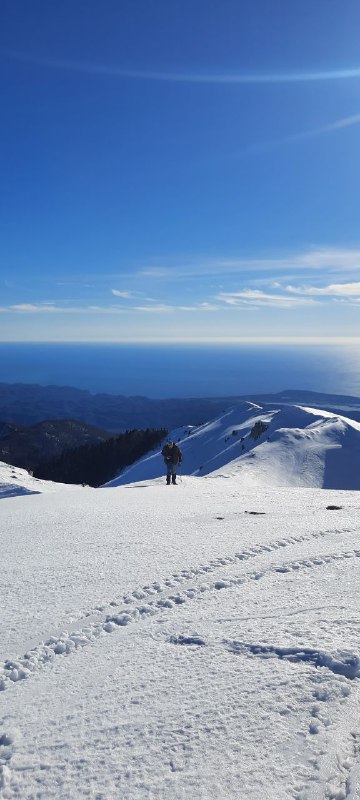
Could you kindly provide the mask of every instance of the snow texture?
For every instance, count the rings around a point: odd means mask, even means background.
[[[203,477],[185,475],[178,487],[167,487],[163,478],[142,477],[141,483],[101,489],[80,488],[4,498],[0,506],[1,553],[0,588],[0,797],[9,800],[181,800],[185,798],[233,800],[360,800],[360,601],[358,592],[360,560],[360,495],[357,491],[250,485],[239,479],[238,462],[233,458],[217,469]],[[320,417],[300,408],[293,413],[309,426],[299,426],[300,443],[307,434],[322,445],[358,436],[358,430],[337,417]],[[257,418],[269,425],[270,436],[294,450],[294,428],[270,430],[276,411],[265,413],[244,409],[244,429],[252,430]],[[217,460],[220,424],[213,422],[207,432],[209,462]],[[232,447],[240,434],[232,434],[235,416],[231,411],[228,429]],[[267,444],[254,441],[257,450]]]

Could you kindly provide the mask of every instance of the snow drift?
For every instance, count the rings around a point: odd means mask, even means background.
[[[69,484],[62,484],[35,478],[27,470],[16,467],[0,461],[0,499],[14,496],[54,492],[71,489],[80,487]]]

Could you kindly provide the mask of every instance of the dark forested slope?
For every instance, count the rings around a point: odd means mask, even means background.
[[[95,445],[90,444],[66,451],[57,459],[38,466],[34,472],[35,477],[63,483],[87,484],[96,487],[101,485],[112,479],[126,466],[130,465],[161,443],[168,432],[164,429],[147,429],[145,430],[131,430]]]
[[[113,435],[106,431],[77,420],[46,420],[31,426],[25,426],[8,422],[0,423],[0,460],[10,464],[30,470],[34,470],[39,464],[57,458],[68,449],[88,444],[92,445],[105,441]]]

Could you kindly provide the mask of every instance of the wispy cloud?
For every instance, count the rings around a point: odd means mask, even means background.
[[[360,67],[290,72],[272,72],[262,73],[228,72],[175,72],[156,70],[142,70],[127,69],[120,66],[90,63],[49,57],[42,57],[34,54],[4,49],[1,49],[0,54],[4,57],[19,61],[71,71],[75,71],[93,75],[152,81],[158,81],[182,83],[215,84],[272,84],[312,82],[356,79],[360,79]]]
[[[136,306],[131,309],[134,311],[149,313],[154,314],[172,313],[176,310],[175,306],[164,304],[156,304],[158,305],[144,306]]]
[[[32,304],[28,304],[25,303],[21,304],[16,304],[9,306],[6,310],[24,313],[55,313],[61,310],[65,310],[54,305],[46,304],[38,304],[40,305]]]
[[[122,291],[115,289],[111,289],[111,292],[114,296],[119,297],[123,299],[130,299],[135,297],[138,293],[131,291]]]
[[[275,274],[285,271],[299,272],[321,270],[343,272],[360,270],[360,249],[354,249],[323,247],[316,247],[299,253],[292,253],[266,257],[250,258],[226,258],[194,259],[188,258],[175,264],[150,266],[145,266],[139,269],[137,274],[151,279],[179,281],[215,275],[220,278],[224,276],[233,274],[271,272]]]
[[[154,303],[158,304],[159,300],[152,297],[144,296],[143,292],[131,290],[123,290],[111,289],[111,293],[116,297],[126,300],[133,300],[137,298],[138,302]]]
[[[264,142],[255,143],[245,148],[237,153],[230,154],[225,158],[232,159],[246,154],[255,153],[262,153],[277,147],[313,138],[328,133],[347,128],[356,125],[360,123],[360,113],[340,119],[332,123],[292,134],[288,136],[282,137]]]
[[[305,297],[298,298],[281,295],[271,294],[256,290],[247,289],[239,292],[224,292],[217,295],[216,299],[228,305],[235,307],[246,305],[273,307],[286,309],[304,306],[312,306],[318,304],[318,301]]]
[[[360,282],[352,282],[354,283],[332,284],[323,287],[305,286],[296,287],[290,285],[286,287],[286,291],[299,295],[326,296],[340,296],[349,297],[360,296]]]
[[[233,307],[241,307],[249,305],[258,307],[275,307],[281,309],[297,308],[303,306],[311,306],[332,302],[356,304],[360,304],[360,281],[351,283],[331,284],[322,287],[308,286],[296,286],[290,285],[283,287],[277,283],[273,288],[280,289],[281,293],[273,293],[250,288],[232,292],[221,292],[216,296],[216,300]]]
[[[41,303],[35,304],[20,303],[1,308],[0,312],[13,312],[23,314],[80,314],[105,313],[113,314],[120,313],[126,313],[126,309],[120,306],[106,306],[104,307],[95,305],[85,306],[64,306],[44,304]]]
[[[215,305],[207,302],[202,302],[194,305],[175,305],[163,303],[158,303],[149,305],[127,306],[113,304],[109,306],[92,305],[82,306],[64,306],[40,303],[36,304],[29,304],[25,303],[15,304],[0,308],[0,313],[9,313],[14,312],[20,314],[109,314],[125,314],[138,313],[163,314],[179,312],[206,312],[215,311],[219,308]]]
[[[177,305],[160,304],[148,306],[137,306],[132,308],[132,310],[137,311],[155,314],[171,313],[178,312],[210,312],[218,310],[218,306],[207,302],[202,302],[192,305]]]

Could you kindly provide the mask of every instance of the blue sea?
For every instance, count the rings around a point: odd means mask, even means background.
[[[88,390],[93,393],[104,393],[147,396],[151,398],[188,397],[242,395],[248,393],[275,392],[287,389],[304,389],[322,392],[360,396],[360,347],[321,346],[225,345],[147,345],[99,344],[2,344],[0,346],[0,382],[71,386]]]

